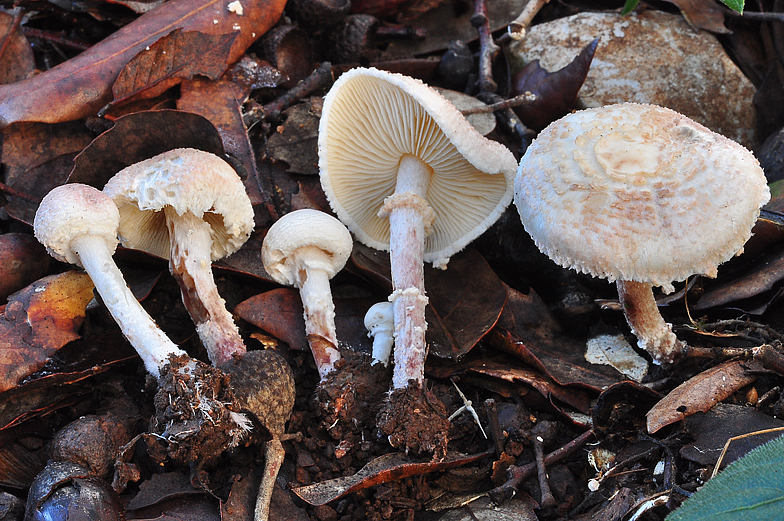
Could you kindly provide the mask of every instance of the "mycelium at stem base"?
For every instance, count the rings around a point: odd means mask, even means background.
[[[671,330],[671,326],[664,321],[658,309],[652,290],[652,284],[640,282],[618,280],[616,283],[623,312],[632,332],[638,338],[638,346],[649,353],[656,363],[671,363],[677,360],[683,353],[684,345]]]
[[[432,171],[428,165],[411,155],[405,154],[400,162],[395,193],[386,200],[379,215],[388,215],[390,230],[390,257],[393,291],[389,298],[394,307],[395,341],[392,389],[406,388],[411,379],[420,385],[424,378],[424,365],[426,354],[425,334],[427,327],[425,311],[428,302],[424,287],[424,258],[425,240],[434,219],[434,213],[425,199]]]
[[[211,271],[211,259],[212,239],[209,224],[189,211],[179,215],[171,206],[164,209],[171,243],[170,270],[180,286],[184,304],[196,325],[197,332],[207,352],[211,362],[216,366],[221,366],[236,355],[241,355],[246,352],[246,348],[232,317],[225,307],[225,302],[220,296]]]

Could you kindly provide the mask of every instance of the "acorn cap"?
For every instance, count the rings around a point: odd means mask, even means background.
[[[601,278],[651,283],[671,292],[673,281],[681,281],[696,273],[715,278],[718,265],[739,253],[750,236],[761,206],[771,198],[765,177],[754,155],[742,146],[669,109],[652,105],[625,103],[571,113],[547,126],[530,146],[521,161],[515,183],[515,202],[524,226],[542,252],[562,266]]]
[[[212,249],[210,258],[214,261],[227,256],[239,249],[252,233],[254,225],[254,213],[242,181],[231,166],[216,155],[196,149],[182,148],[174,149],[126,167],[110,179],[102,191],[113,199],[120,211],[120,240],[124,246],[141,250],[168,259],[170,255],[170,240],[163,209],[168,206],[181,215],[188,211],[211,224]]]
[[[322,186],[333,210],[361,242],[376,249],[389,250],[389,220],[378,215],[386,199],[395,192],[398,167],[403,154],[413,155],[434,170],[425,197],[435,214],[431,233],[426,237],[424,260],[444,267],[451,256],[481,234],[498,219],[512,199],[514,173],[518,165],[512,153],[503,145],[485,138],[475,130],[449,101],[419,80],[370,68],[357,68],[341,75],[325,98],[319,129],[319,163]]]

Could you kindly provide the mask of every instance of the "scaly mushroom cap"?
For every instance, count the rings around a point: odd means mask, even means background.
[[[651,105],[625,103],[576,112],[551,124],[541,132],[522,158],[515,183],[515,202],[526,230],[533,238],[539,249],[560,265],[612,281],[621,280],[651,283],[671,292],[673,281],[681,281],[694,274],[716,277],[718,265],[741,251],[759,214],[759,208],[769,200],[770,195],[764,174],[755,157],[742,146],[669,109]]]
[[[70,244],[73,238],[86,234],[99,236],[105,240],[109,252],[113,254],[117,246],[117,234],[120,218],[118,210],[112,199],[93,187],[74,183],[57,187],[48,193],[41,202],[34,218],[34,232],[36,237],[46,248],[50,255],[60,261],[83,267],[80,259],[72,250]]]
[[[241,180],[232,167],[216,155],[199,150],[186,148],[171,150],[127,167],[110,179],[102,191],[113,198],[120,211],[121,221],[119,233],[122,244],[127,247],[139,249],[164,258],[170,257],[170,242],[163,209],[170,205],[180,216],[188,211],[203,219],[211,225],[212,247],[211,257],[213,261],[229,255],[241,247],[251,234],[254,226],[252,206]]]
[[[514,173],[518,165],[511,152],[502,145],[485,138],[474,129],[454,106],[434,90],[415,79],[370,68],[357,68],[342,74],[325,98],[319,129],[319,162],[322,186],[333,209],[360,241],[373,248],[385,250],[389,248],[389,221],[378,215],[386,197],[394,194],[399,163],[404,153],[415,156],[434,169],[425,198],[435,214],[432,231],[426,239],[424,260],[443,267],[453,254],[459,251],[496,221],[512,199]]]
[[[307,268],[323,270],[331,278],[344,267],[351,253],[353,242],[349,231],[341,222],[325,212],[309,209],[301,209],[284,215],[269,228],[262,245],[261,254],[264,267],[268,274],[279,284],[295,286],[297,264],[295,254],[302,254],[304,249],[315,249],[322,253],[307,262]]]

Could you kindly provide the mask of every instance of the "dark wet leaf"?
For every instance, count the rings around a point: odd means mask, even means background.
[[[784,421],[761,412],[752,407],[731,404],[719,403],[706,413],[697,413],[684,419],[683,430],[696,439],[681,448],[680,453],[682,457],[705,466],[715,466],[727,442],[732,438],[737,438],[737,442],[733,442],[721,459],[722,468],[744,455],[754,448],[779,436],[781,432],[770,430],[784,428]],[[760,431],[764,431],[770,434],[755,436],[745,436]]]
[[[609,387],[600,394],[592,410],[593,425],[599,437],[612,434],[630,433],[634,436],[644,428],[646,423],[645,414],[661,399],[662,395],[637,382],[629,381],[623,381]]]
[[[79,337],[77,332],[85,317],[86,304],[93,298],[93,285],[89,276],[72,271],[46,277],[32,284],[23,290],[11,296],[0,321],[0,364],[2,368],[0,380],[0,392],[6,391],[17,386],[21,379],[40,369],[53,354],[63,346]]]
[[[96,138],[75,158],[73,169],[68,178],[68,182],[84,183],[101,189],[112,176],[125,167],[175,148],[190,147],[213,153],[222,157],[224,151],[220,135],[209,120],[197,114],[173,110],[161,110],[135,113],[118,118],[113,127]]]
[[[295,105],[284,112],[286,119],[269,138],[267,142],[267,156],[272,159],[286,162],[288,166],[287,172],[302,174],[319,174],[317,145],[319,120],[310,110],[309,103]]]
[[[754,450],[744,457],[738,460],[705,484],[702,488],[667,517],[667,521],[748,521],[766,519],[775,519],[780,517],[784,500],[784,474],[780,471],[784,463],[784,436],[778,438]]]
[[[472,463],[488,455],[486,454],[467,455],[459,453],[448,452],[442,461],[418,461],[399,453],[386,454],[371,461],[355,474],[351,476],[338,478],[327,481],[293,489],[294,493],[305,501],[314,506],[323,505],[357,491],[388,482],[444,470]]]
[[[133,57],[123,68],[112,86],[113,99],[112,106],[121,103],[133,97],[155,97],[185,79],[192,79],[196,74],[215,80],[226,70],[232,45],[239,34],[235,31],[220,35],[207,34],[197,31],[186,31],[175,29]]]
[[[724,26],[724,8],[715,2],[706,2],[702,0],[667,0],[677,6],[680,10],[682,15],[689,25],[696,29],[702,29],[719,34],[726,34],[731,32]],[[743,0],[721,0],[724,4],[738,12],[742,12],[743,8]]]
[[[8,296],[47,274],[52,263],[52,257],[47,254],[45,248],[37,241],[33,235],[25,233],[8,233],[0,235],[0,304],[5,303]]]
[[[469,248],[452,257],[446,270],[438,270],[429,265],[425,265],[425,290],[429,300],[426,312],[428,327],[426,339],[432,355],[442,358],[459,358],[467,353],[493,328],[502,312],[507,298],[506,287],[476,250]],[[356,244],[352,256],[352,262],[362,275],[373,279],[386,290],[391,292],[390,273],[388,254]]]
[[[574,107],[578,93],[584,82],[589,70],[595,52],[599,42],[598,38],[587,45],[569,65],[555,72],[549,72],[540,66],[539,60],[534,60],[516,73],[512,81],[512,97],[530,92],[538,97],[536,101],[513,109],[523,123],[534,130],[540,131],[551,122],[564,116]]]
[[[187,474],[179,472],[165,472],[158,474],[154,474],[140,484],[138,493],[129,501],[127,509],[132,510],[138,510],[156,505],[176,497],[190,497],[203,495],[204,491],[197,489],[193,487]]]
[[[698,374],[677,387],[669,393],[647,413],[647,429],[649,433],[654,433],[668,425],[681,420],[697,412],[706,412],[739,389],[755,381],[758,373],[762,368],[758,363],[739,360],[724,363]]]
[[[18,177],[10,186],[30,197],[25,199],[13,197],[5,209],[11,217],[32,226],[36,211],[40,200],[52,189],[64,183],[73,165],[76,153],[70,153],[59,156],[30,168],[23,177]]]

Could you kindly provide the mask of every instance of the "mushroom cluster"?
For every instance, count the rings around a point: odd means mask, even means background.
[[[487,139],[475,130],[452,104],[433,89],[416,79],[371,68],[357,68],[341,75],[325,97],[319,130],[319,162],[321,183],[332,209],[359,241],[373,248],[390,251],[393,292],[389,298],[394,307],[394,363],[392,388],[406,388],[411,380],[419,387],[424,377],[426,305],[423,262],[432,262],[435,267],[445,268],[450,258],[494,223],[511,201],[517,161],[507,147]]]
[[[660,285],[665,292],[673,291],[673,281],[682,281],[695,273],[715,278],[718,266],[743,250],[763,204],[771,198],[765,176],[753,154],[740,145],[672,110],[652,105],[625,103],[574,112],[549,125],[540,133],[521,160],[515,183],[515,202],[525,228],[541,251],[562,266],[616,282],[625,317],[641,348],[647,351],[656,363],[670,363],[681,357],[684,346],[659,313],[651,287]]]

